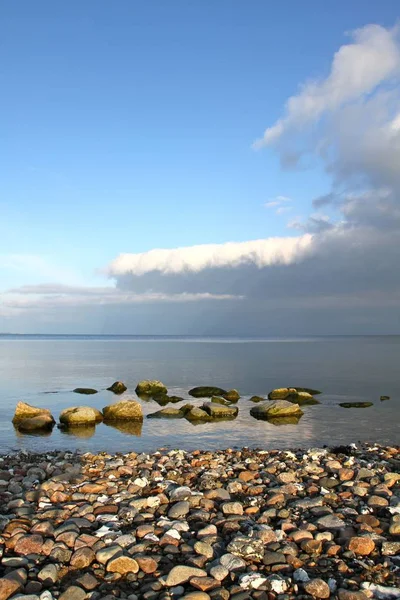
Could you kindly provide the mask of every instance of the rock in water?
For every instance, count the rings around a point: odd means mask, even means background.
[[[189,395],[196,398],[203,398],[217,396],[223,396],[229,392],[223,389],[218,387],[208,386],[199,386],[194,388],[189,391]]]
[[[373,406],[373,403],[371,402],[343,402],[345,403],[340,403],[339,406],[346,408],[364,408],[368,407]]]
[[[53,428],[55,423],[53,418],[48,415],[39,416],[25,419],[24,419],[16,423],[15,426],[20,432],[25,433],[33,432],[38,431],[49,431]]]
[[[383,396],[380,396],[380,401],[383,401],[390,400],[390,396],[385,395],[381,395]]]
[[[304,414],[298,404],[289,402],[284,400],[278,400],[274,402],[267,402],[258,404],[250,410],[250,414],[254,417],[260,419],[266,419],[295,416],[300,416]]]
[[[143,419],[143,414],[141,405],[137,402],[133,400],[124,400],[126,401],[121,401],[103,408],[103,412],[104,420],[113,421],[123,420],[142,421]]]
[[[137,385],[135,391],[138,396],[150,396],[152,397],[158,394],[166,395],[168,391],[166,387],[162,382],[155,380],[141,380]]]
[[[210,415],[204,410],[198,407],[192,407],[192,408],[184,412],[184,415],[186,419],[192,422],[196,422],[197,421],[201,422],[210,421],[211,419]]]
[[[127,390],[127,389],[126,385],[122,382],[120,381],[116,381],[106,390],[111,391],[116,394],[121,394]]]
[[[290,388],[295,389],[298,393],[303,392],[305,392],[311,395],[312,396],[318,395],[322,393],[320,390],[318,390],[310,388],[306,388],[294,386],[290,386]]]
[[[62,411],[60,415],[60,422],[66,426],[91,425],[102,422],[103,418],[102,413],[98,410],[92,407],[86,406],[80,407],[70,407]]]
[[[297,390],[293,388],[289,388],[285,387],[287,388],[277,388],[268,393],[268,399],[273,400],[284,400],[291,396],[297,395]]]
[[[249,399],[251,402],[258,403],[266,400],[266,398],[255,395],[256,396],[253,396]]]
[[[51,413],[48,409],[39,408],[32,406],[25,402],[19,401],[17,404],[12,422],[13,422],[15,426],[19,422],[25,419],[30,419],[38,417],[47,417],[51,419],[54,425],[55,421]]]
[[[223,396],[225,399],[231,402],[236,402],[240,399],[240,395],[238,391],[235,389],[231,389],[233,390],[230,390],[225,394]]]
[[[98,393],[98,391],[94,389],[90,388],[82,388],[78,387],[73,390],[74,393],[84,394],[85,395],[89,395]]]
[[[212,402],[208,402],[203,404],[202,409],[203,410],[214,419],[230,417],[232,418],[237,416],[238,412],[238,408],[236,407],[223,406]]]
[[[185,413],[181,410],[176,408],[168,407],[153,413],[149,414],[148,413],[147,418],[183,418]]]

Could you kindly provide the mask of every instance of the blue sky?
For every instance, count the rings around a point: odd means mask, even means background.
[[[312,199],[331,191],[331,175],[315,155],[305,169],[289,170],[282,168],[279,154],[273,146],[256,151],[251,144],[282,115],[286,101],[309,80],[327,77],[335,51],[349,41],[348,32],[372,23],[393,28],[399,12],[398,2],[330,1],[241,2],[234,0],[116,2],[93,0],[64,2],[19,0],[3,2],[0,8],[1,69],[0,220],[0,292],[20,286],[53,283],[68,285],[111,286],[115,283],[99,271],[122,253],[144,253],[153,249],[256,240],[277,236],[298,236],[298,230],[286,227],[289,221],[310,216]],[[291,200],[281,203],[281,214],[264,205],[283,195]],[[19,317],[27,328],[33,327],[30,317]],[[336,207],[330,206],[324,212],[334,216]],[[83,316],[78,329],[85,328]]]

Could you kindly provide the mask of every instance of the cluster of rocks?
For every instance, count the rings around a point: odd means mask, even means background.
[[[193,398],[210,400],[199,406],[187,403],[177,408],[168,405],[183,402],[184,398],[168,394],[167,388],[162,382],[145,380],[138,383],[135,390],[137,397],[144,401],[153,400],[164,408],[148,415],[148,418],[184,418],[195,425],[214,421],[235,419],[239,411],[237,407],[232,405],[236,404],[240,398],[239,392],[234,389],[228,391],[218,387],[210,386],[195,387],[188,392]],[[136,399],[124,396],[116,402],[103,408],[102,411],[90,406],[73,406],[62,411],[59,418],[59,427],[81,436],[84,426],[92,435],[97,424],[102,422],[120,429],[126,433],[140,434],[143,417],[142,405]],[[321,403],[314,397],[322,392],[318,390],[298,387],[288,387],[271,390],[267,398],[253,395],[249,400],[256,405],[249,411],[252,417],[265,420],[276,425],[297,424],[303,413],[301,407]],[[51,431],[56,422],[49,410],[35,407],[23,402],[18,402],[13,420],[14,426],[22,433],[42,431]],[[124,383],[117,381],[107,389],[118,395],[128,390]],[[346,408],[372,406],[371,402],[347,402],[339,405]],[[90,388],[75,388],[74,392],[87,395],[96,394],[97,390]],[[380,400],[388,400],[389,396],[382,396]]]
[[[279,451],[236,450],[187,452],[162,450],[151,454],[74,454],[62,452],[37,455],[21,454],[0,457],[0,600],[112,600],[116,598],[131,600],[170,600],[180,598],[188,600],[277,600],[335,598],[342,600],[393,599],[399,597],[400,551],[400,447],[365,445],[330,449]]]

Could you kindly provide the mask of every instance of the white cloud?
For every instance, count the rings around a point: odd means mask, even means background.
[[[263,137],[255,142],[256,148],[275,143],[287,133],[295,129],[301,129],[313,122],[318,121],[324,113],[334,111],[353,101],[370,93],[381,84],[400,74],[400,53],[398,43],[398,28],[388,29],[376,24],[371,24],[352,32],[353,43],[341,46],[334,56],[330,73],[327,78],[319,81],[311,81],[302,86],[300,93],[292,97],[287,101],[285,115],[265,131]]]
[[[173,274],[189,272],[198,273],[206,269],[230,268],[251,265],[261,268],[272,265],[283,264],[290,264],[303,258],[309,250],[312,242],[312,236],[307,234],[302,236],[281,238],[278,237],[244,242],[231,242],[220,244],[210,244],[172,249],[156,249],[148,252],[135,254],[120,254],[106,269],[106,273],[111,277],[116,277],[126,274],[139,276],[156,271],[162,274]]]

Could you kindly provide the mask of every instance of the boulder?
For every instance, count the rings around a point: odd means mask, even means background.
[[[288,396],[287,400],[293,403],[296,403],[300,405],[313,405],[320,404],[320,401],[315,399],[312,395],[307,392],[298,392],[294,395],[292,395]]]
[[[258,403],[266,400],[264,399],[266,398],[255,395],[256,396],[253,396],[249,399],[251,402]]]
[[[84,394],[85,395],[89,395],[98,393],[98,391],[94,389],[90,388],[82,388],[78,387],[73,390],[74,393]]]
[[[322,392],[318,390],[310,388],[306,388],[294,386],[289,386],[293,389],[294,389],[298,392],[305,392],[313,396],[321,394]]]
[[[155,394],[157,395],[153,396],[153,400],[157,402],[160,406],[165,406],[169,403],[177,403],[183,401],[183,398],[178,396],[174,396],[174,395],[170,396],[166,394]]]
[[[290,388],[284,387],[286,388],[277,388],[271,391],[268,395],[268,399],[271,400],[284,400],[291,396],[297,395],[297,390],[294,388]]]
[[[303,412],[298,404],[289,402],[284,400],[277,400],[279,401],[261,403],[251,408],[250,413],[252,416],[258,419],[265,419],[267,420],[275,418],[294,416],[301,416]]]
[[[147,418],[182,418],[184,417],[184,413],[179,409],[171,407],[167,407],[154,413],[147,415]]]
[[[167,395],[167,389],[165,385],[161,382],[156,380],[141,380],[137,385],[135,391],[138,396],[148,396],[153,397],[158,394],[162,394]]]
[[[143,414],[141,405],[137,402],[133,400],[123,400],[114,404],[107,406],[103,408],[103,412],[104,420],[109,421],[129,420],[134,421],[143,421]]]
[[[236,402],[240,399],[240,395],[238,391],[235,389],[231,389],[233,390],[230,390],[222,396],[225,398],[225,399],[231,402]]]
[[[368,407],[373,406],[373,403],[371,402],[343,402],[345,403],[340,403],[339,406],[346,408],[364,408]]]
[[[229,406],[231,403],[231,402],[222,397],[217,397],[215,396],[211,398],[211,402],[225,406]]]
[[[208,386],[200,386],[193,388],[189,391],[189,395],[196,398],[203,398],[208,397],[210,398],[214,396],[224,396],[228,392],[223,389],[218,387]]]
[[[19,431],[23,433],[27,433],[39,431],[50,431],[54,426],[55,422],[53,417],[46,414],[39,416],[23,419],[16,422],[15,426]]]
[[[12,421],[15,425],[19,422],[23,420],[38,417],[49,417],[52,421],[54,425],[55,421],[51,414],[50,410],[36,407],[33,406],[21,401],[19,401],[16,406],[15,413]]]
[[[92,425],[100,422],[103,420],[103,416],[101,412],[93,407],[85,406],[81,406],[79,407],[71,407],[64,409],[61,413],[59,418],[61,423],[65,426],[83,426]]]
[[[185,411],[184,415],[186,419],[192,422],[196,421],[207,422],[211,420],[211,418],[208,413],[204,410],[200,408],[196,407],[193,407],[189,410]]]
[[[238,408],[236,407],[223,406],[212,402],[208,402],[203,404],[202,408],[208,415],[214,419],[223,418],[233,418],[237,416],[238,412]]]
[[[116,394],[121,394],[127,390],[127,389],[126,385],[122,382],[120,381],[116,381],[106,390],[111,391]]]

